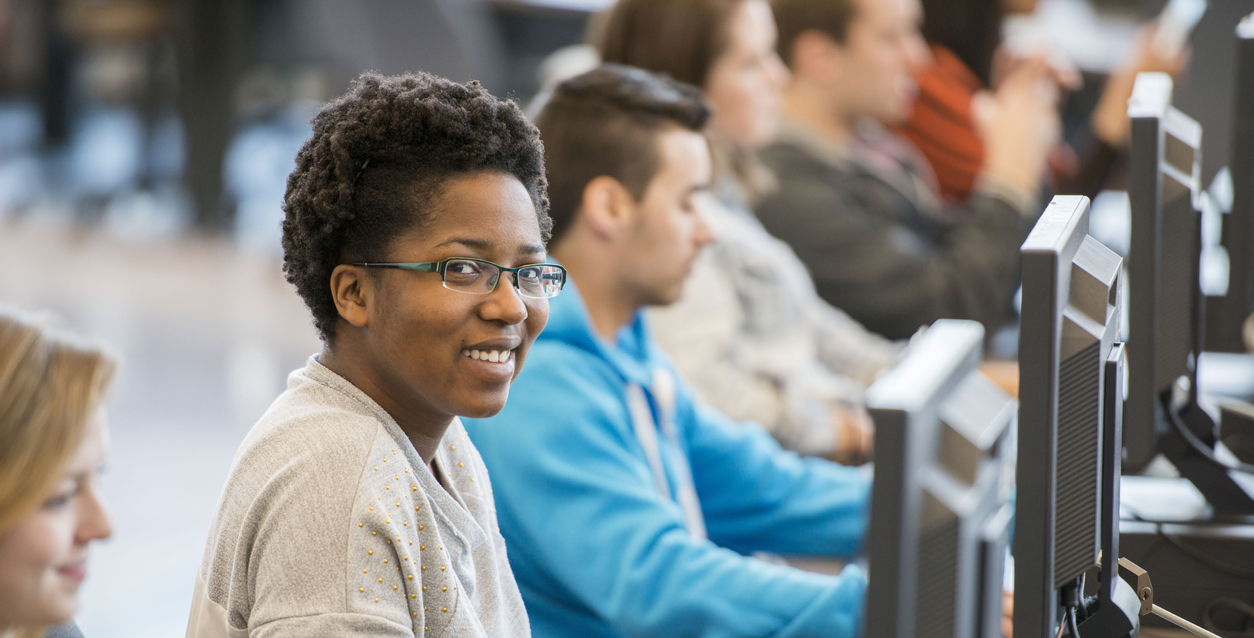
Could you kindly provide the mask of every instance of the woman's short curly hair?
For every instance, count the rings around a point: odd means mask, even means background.
[[[288,177],[282,238],[285,274],[312,311],[315,326],[325,343],[333,340],[338,313],[330,289],[330,276],[336,265],[356,260],[383,260],[393,237],[422,225],[430,214],[430,208],[450,176],[491,170],[515,176],[529,192],[545,242],[551,230],[542,144],[537,130],[514,102],[493,97],[476,82],[461,84],[421,72],[389,77],[367,72],[354,81],[347,93],[320,109],[312,119],[313,134],[297,154],[295,171]]]

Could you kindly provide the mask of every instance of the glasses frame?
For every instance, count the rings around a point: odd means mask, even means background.
[[[553,297],[538,297],[526,294],[519,285],[518,272],[523,269],[544,266],[556,267],[562,272],[562,281],[558,291],[560,293],[568,279],[568,274],[565,268],[559,264],[545,263],[539,263],[527,264],[511,268],[483,259],[464,257],[453,257],[435,262],[355,262],[348,265],[369,268],[390,268],[414,271],[434,272],[441,275],[442,284],[446,289],[465,294],[490,294],[494,292],[502,278],[502,274],[507,272],[513,274],[513,283],[520,296],[537,299],[548,299]],[[471,261],[491,265],[499,270],[490,290],[482,292],[475,292],[449,287],[445,278],[448,263],[454,261]]]

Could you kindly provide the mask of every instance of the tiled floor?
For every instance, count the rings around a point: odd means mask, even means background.
[[[102,485],[115,521],[115,536],[94,549],[78,621],[90,638],[132,638],[181,636],[184,632],[195,575],[210,520],[233,453],[248,429],[283,387],[285,375],[320,347],[304,306],[284,280],[277,259],[239,251],[226,242],[185,240],[156,244],[127,243],[73,227],[0,220],[0,301],[31,310],[50,310],[68,327],[108,343],[121,355],[123,366],[109,404],[113,446]]]

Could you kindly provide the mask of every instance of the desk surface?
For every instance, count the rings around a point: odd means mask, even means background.
[[[1142,627],[1139,636],[1143,638],[1194,638],[1194,634],[1178,628],[1148,627]]]

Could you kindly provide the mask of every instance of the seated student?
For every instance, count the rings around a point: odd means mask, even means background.
[[[785,93],[780,137],[762,156],[779,178],[779,186],[755,208],[767,230],[789,243],[813,273],[819,295],[871,329],[890,338],[903,338],[940,317],[980,320],[991,334],[1010,319],[1018,278],[1019,247],[1039,210],[1034,202],[1048,153],[1058,138],[1058,117],[1053,103],[1039,94],[1046,88],[1040,68],[1025,68],[1007,81],[1009,87],[983,121],[989,146],[977,193],[959,210],[944,208],[926,161],[909,142],[884,130],[883,124],[901,121],[911,100],[911,72],[927,59],[927,50],[918,32],[919,0],[775,0],[773,6],[780,30],[779,49],[794,75]]]
[[[993,68],[1023,63],[1005,52],[1001,39],[1004,12],[1031,13],[1036,9],[1037,0],[922,0],[926,18],[922,30],[931,51],[932,62],[917,72],[918,91],[908,117],[899,130],[917,146],[935,172],[941,194],[949,201],[964,201],[971,195],[984,160],[985,144],[972,112],[979,100],[991,95],[986,87],[997,84]],[[1127,105],[1137,73],[1154,71],[1177,74],[1184,68],[1184,51],[1162,52],[1154,43],[1152,28],[1141,34],[1134,56],[1107,79],[1076,147],[1077,156],[1056,166],[1053,188],[1054,192],[1095,197],[1125,158],[1130,131]]]
[[[101,500],[96,478],[107,454],[108,438],[103,402],[115,370],[114,360],[95,346],[78,341],[9,308],[0,306],[0,636],[22,638],[45,636],[49,626],[66,624],[78,608],[78,591],[86,575],[89,544],[110,537],[113,527]],[[80,636],[73,624],[52,631],[61,636]]]
[[[367,74],[313,117],[313,137],[303,145],[287,186],[283,242],[287,277],[308,305],[326,348],[289,376],[288,387],[246,437],[236,455],[208,537],[194,595],[187,636],[528,636],[529,624],[497,527],[492,483],[457,416],[488,417],[500,410],[535,338],[546,324],[548,301],[565,282],[562,267],[544,264],[548,219],[542,148],[537,131],[514,103],[494,98],[476,83],[463,85],[421,73],[391,77]]]
[[[757,425],[736,423],[697,400],[660,351],[640,309],[676,300],[698,250],[713,239],[692,201],[712,183],[711,157],[702,131],[710,113],[697,88],[629,67],[608,65],[560,84],[536,121],[544,138],[555,224],[554,256],[569,269],[572,285],[552,304],[549,326],[536,342],[528,370],[519,377],[508,405],[496,418],[465,422],[496,482],[498,517],[536,636],[855,636],[860,628],[864,576],[852,566],[839,576],[819,575],[745,556],[754,551],[847,557],[859,550],[866,527],[870,481],[858,470],[785,452]]]
[[[694,199],[714,238],[693,264],[692,273],[678,302],[649,311],[657,340],[705,401],[734,419],[754,421],[764,426],[787,449],[853,463],[865,460],[870,452],[870,425],[862,404],[862,392],[899,351],[899,346],[868,331],[842,311],[819,299],[808,271],[787,244],[771,236],[753,214],[749,204],[761,182],[770,178],[752,155],[774,137],[780,94],[789,75],[775,51],[775,28],[769,5],[764,0],[619,0],[607,18],[600,44],[603,60],[669,74],[672,78],[699,86],[714,111],[709,126],[716,156],[712,193]]]

